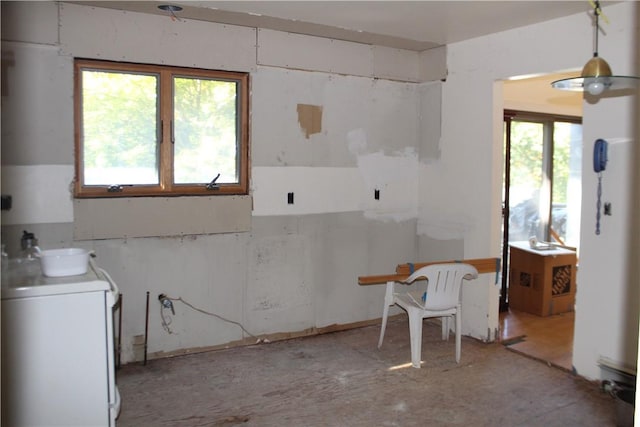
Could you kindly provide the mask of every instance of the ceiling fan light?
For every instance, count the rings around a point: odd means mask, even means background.
[[[610,67],[608,63],[602,58],[598,56],[593,56],[584,66],[580,75],[584,78],[591,77],[608,77],[612,76],[612,72]]]
[[[608,90],[636,90],[640,85],[640,77],[634,76],[614,76],[608,63],[603,59],[598,56],[598,34],[599,28],[598,19],[601,13],[599,1],[595,0],[595,2],[591,1],[591,3],[594,8],[593,12],[595,19],[595,48],[593,56],[584,66],[580,76],[571,78],[553,81],[550,85],[556,89],[571,91],[585,91],[592,95],[599,95]]]

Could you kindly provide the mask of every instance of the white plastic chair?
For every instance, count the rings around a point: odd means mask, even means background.
[[[382,346],[390,306],[397,305],[406,311],[409,319],[411,354],[412,367],[420,369],[421,361],[422,329],[423,319],[440,317],[442,322],[442,340],[448,340],[450,328],[449,319],[455,315],[456,353],[456,363],[459,363],[461,351],[461,287],[463,279],[475,279],[478,275],[476,268],[468,264],[460,263],[450,263],[446,264],[435,264],[420,268],[412,274],[403,282],[387,282],[381,329],[378,348]],[[426,286],[421,286],[412,282],[424,277],[427,281]],[[412,284],[411,288],[407,290],[406,285]],[[406,287],[402,291],[400,287]]]

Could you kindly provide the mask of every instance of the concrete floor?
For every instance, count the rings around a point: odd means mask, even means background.
[[[376,349],[379,327],[375,326],[305,338],[150,361],[146,365],[130,364],[118,370],[118,383],[123,402],[117,426],[351,426],[615,426],[615,401],[594,383],[508,350],[498,343],[487,344],[463,337],[461,363],[455,364],[453,334],[448,342],[439,340],[440,323],[425,322],[421,370],[410,367],[408,323],[405,316],[390,321],[382,350]]]

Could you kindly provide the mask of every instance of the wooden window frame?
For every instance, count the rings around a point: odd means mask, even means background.
[[[129,63],[84,59],[75,59],[74,64],[74,108],[75,164],[74,197],[80,198],[130,197],[141,196],[202,196],[225,195],[247,195],[249,191],[249,173],[250,169],[249,158],[249,73],[198,69],[192,68]],[[155,185],[122,185],[115,191],[109,191],[109,185],[84,185],[83,131],[82,90],[82,69],[87,69],[158,74],[160,81],[158,92],[159,102],[159,121],[161,141],[158,145],[159,166],[159,183]],[[207,184],[173,184],[173,148],[172,137],[173,95],[172,76],[180,76],[233,81],[238,84],[237,127],[239,145],[238,150],[238,183],[221,183],[212,188],[207,188]]]

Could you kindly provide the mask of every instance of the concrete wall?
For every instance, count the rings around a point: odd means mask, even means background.
[[[2,2],[3,35],[2,158],[2,194],[13,195],[14,209],[2,213],[2,241],[8,245],[10,256],[16,256],[21,230],[33,231],[44,248],[78,246],[96,250],[98,261],[118,283],[124,298],[122,342],[124,362],[142,359],[146,296],[150,293],[149,357],[225,345],[249,337],[238,326],[204,314],[176,301],[176,317],[164,312],[168,325],[163,325],[158,293],[181,298],[200,309],[242,324],[251,335],[312,333],[317,328],[377,319],[381,314],[384,286],[358,287],[357,276],[392,272],[396,264],[417,260],[417,190],[422,145],[438,143],[439,117],[440,83],[418,83],[444,66],[428,61],[444,56],[441,49],[433,55],[262,30],[163,17],[51,2]],[[200,209],[211,209],[210,223],[216,220],[217,205],[232,202],[201,199],[126,199],[114,204],[73,201],[70,186],[74,176],[73,93],[73,58],[82,57],[247,71],[251,72],[251,202],[239,207],[249,209],[248,231],[237,231],[233,223],[220,233],[197,233],[189,226],[194,219],[206,224]],[[319,131],[308,133],[297,111],[301,105],[323,110]],[[176,212],[173,225],[153,211]],[[150,224],[168,230],[137,232]],[[101,223],[114,216],[119,229]],[[287,204],[288,192],[295,192],[295,204]],[[380,200],[373,199],[375,189],[380,190]]]
[[[466,258],[499,249],[501,234],[499,230],[502,174],[502,80],[515,76],[552,73],[580,68],[591,56],[592,27],[590,18],[583,13],[569,17],[454,44],[448,46],[448,77],[443,89],[442,162],[433,164],[431,173],[421,176],[422,210],[431,207],[432,220],[425,224],[425,214],[419,217],[419,239],[461,235]],[[578,373],[588,378],[599,378],[598,359],[603,356],[621,365],[635,366],[638,331],[638,275],[631,275],[639,257],[637,240],[633,243],[631,231],[636,229],[640,216],[632,197],[634,172],[632,161],[639,146],[637,131],[634,127],[638,120],[637,96],[623,95],[599,100],[585,99],[583,106],[583,205],[573,362]],[[611,22],[606,28],[606,35],[600,37],[600,54],[607,59],[617,74],[638,74],[638,6],[635,1],[606,6],[605,13]],[[614,215],[604,218],[602,235],[595,236],[596,177],[591,166],[593,142],[598,137],[618,142],[610,147],[612,159],[604,176],[604,201],[610,201],[615,208]],[[478,310],[493,313],[497,291],[489,287],[484,290],[487,306]],[[432,190],[424,183],[433,181],[445,173],[449,191]],[[449,218],[458,219],[453,226]],[[478,296],[474,301],[484,301]]]

